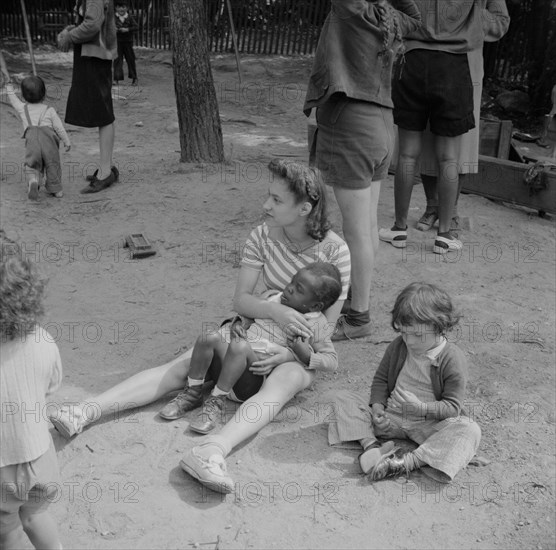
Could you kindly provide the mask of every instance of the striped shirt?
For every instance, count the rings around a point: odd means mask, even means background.
[[[337,267],[341,275],[342,291],[339,300],[346,300],[350,279],[350,273],[351,267],[349,250],[345,242],[333,231],[329,231],[322,242],[315,241],[313,245],[303,250],[297,250],[292,246],[272,238],[269,233],[269,228],[265,223],[255,228],[251,233],[244,246],[242,256],[241,265],[263,272],[262,273],[265,290],[276,290],[283,291],[297,271],[314,262],[320,261],[333,264]]]

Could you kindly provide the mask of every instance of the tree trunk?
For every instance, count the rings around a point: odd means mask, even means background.
[[[174,84],[176,97],[180,138],[181,162],[222,162],[224,158],[223,140],[217,100],[211,68],[208,48],[206,14],[203,0],[169,0],[170,33],[173,55]]]
[[[555,33],[553,27],[556,22],[556,10],[552,5],[552,0],[536,0],[531,7],[530,22],[531,50],[529,78],[529,94],[535,109],[543,112],[550,109],[549,104],[550,93],[553,85],[556,72],[555,53],[554,49],[555,39]]]

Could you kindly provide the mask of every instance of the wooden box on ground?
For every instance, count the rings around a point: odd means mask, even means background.
[[[540,176],[546,187],[531,194],[530,187],[525,183],[524,176],[531,165],[479,155],[479,172],[468,176],[462,189],[463,192],[478,194],[485,197],[523,206],[542,212],[556,213],[556,170],[551,170],[547,167],[543,169]]]

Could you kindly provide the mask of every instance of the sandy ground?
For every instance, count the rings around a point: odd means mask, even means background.
[[[236,493],[225,497],[205,490],[178,467],[180,455],[198,439],[187,429],[190,416],[168,424],[156,416],[164,401],[123,414],[120,409],[68,443],[53,431],[63,478],[61,497],[52,507],[66,548],[515,548],[555,548],[555,354],[555,219],[466,194],[460,201],[460,212],[470,219],[472,229],[463,233],[464,253],[443,259],[432,254],[433,233],[410,232],[410,243],[404,252],[382,243],[374,283],[372,310],[376,331],[368,340],[337,344],[341,367],[335,375],[321,375],[312,387],[295,398],[276,421],[229,456],[228,465],[236,484]],[[92,172],[98,145],[95,131],[69,127],[74,149],[63,156],[65,197],[60,200],[43,196],[38,203],[28,201],[21,173],[23,145],[19,120],[6,104],[1,104],[2,224],[9,236],[20,241],[49,277],[46,326],[60,346],[65,371],[64,382],[52,401],[71,402],[100,392],[143,369],[168,361],[192,344],[205,323],[213,323],[229,314],[240,248],[250,229],[261,220],[261,205],[267,192],[266,164],[273,155],[306,160],[307,119],[300,112],[311,59],[244,57],[244,82],[239,86],[233,55],[212,58],[223,127],[227,162],[220,166],[180,165],[172,71],[169,54],[138,50],[139,88],[124,86],[118,90],[116,156],[122,182],[98,195],[80,195],[84,173]],[[477,459],[448,486],[437,485],[421,475],[371,484],[357,471],[357,450],[327,446],[328,392],[347,387],[366,394],[381,355],[393,337],[388,314],[398,290],[413,280],[433,280],[448,289],[465,317],[453,337],[470,358],[468,404],[484,432]],[[38,52],[38,71],[48,82],[49,100],[63,115],[71,71],[71,58],[46,49]],[[126,234],[143,232],[156,244],[157,256],[131,262],[121,243]],[[393,214],[393,183],[390,177],[383,186],[379,209],[380,225],[390,224]],[[413,226],[424,207],[423,191],[416,188],[410,214]],[[6,55],[12,73],[27,71],[29,65],[23,56]]]

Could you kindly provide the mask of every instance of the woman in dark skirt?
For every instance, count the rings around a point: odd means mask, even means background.
[[[114,116],[111,92],[112,76],[112,63],[117,55],[117,44],[113,0],[77,0],[75,9],[76,17],[76,26],[67,27],[58,35],[58,46],[63,51],[68,51],[72,44],[74,48],[74,61],[71,87],[68,97],[65,120],[66,123],[89,128],[99,128],[100,164],[93,176],[89,177],[90,184],[81,193],[94,193],[108,187],[118,180],[118,171],[112,163],[115,130],[114,125]]]

